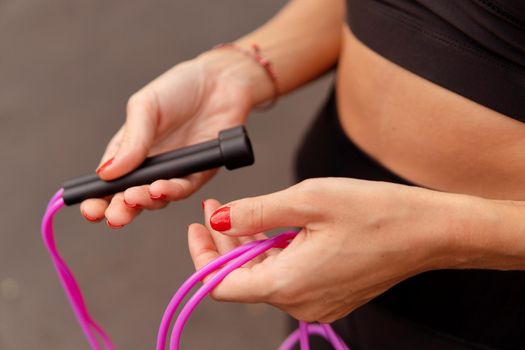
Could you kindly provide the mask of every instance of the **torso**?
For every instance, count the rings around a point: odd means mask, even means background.
[[[489,198],[525,200],[525,123],[507,117],[426,80],[385,59],[365,46],[345,26],[337,76],[337,90],[338,110],[344,131],[363,150],[393,172],[415,184],[438,190],[476,195]]]

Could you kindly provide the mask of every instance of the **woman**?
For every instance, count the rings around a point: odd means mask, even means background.
[[[126,122],[110,143],[97,172],[105,180],[115,179],[137,167],[146,156],[215,137],[219,130],[244,122],[250,110],[280,94],[296,89],[337,65],[335,91],[309,132],[297,160],[298,180],[314,178],[273,194],[221,204],[213,200],[205,201],[206,226],[195,224],[189,227],[190,250],[197,268],[240,243],[261,237],[264,230],[287,226],[303,227],[299,236],[283,252],[273,253],[228,277],[213,294],[218,300],[271,303],[301,320],[333,322],[353,349],[525,349],[525,271],[525,191],[525,4],[508,0],[407,1],[399,0],[293,0],[268,23],[230,46],[211,50],[166,72],[130,98]],[[192,194],[215,173],[207,172],[181,179],[163,180],[115,195],[111,200],[91,199],[81,205],[82,214],[91,221],[105,218],[113,229],[127,224],[144,209],[156,209]],[[271,61],[271,70],[245,54],[255,42],[261,50],[256,54]]]

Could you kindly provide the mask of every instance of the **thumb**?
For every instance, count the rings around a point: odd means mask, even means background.
[[[127,116],[120,142],[118,148],[111,150],[113,154],[108,151],[103,158],[104,160],[97,170],[97,174],[104,180],[109,180],[117,178],[129,172],[139,166],[147,156],[153,143],[156,131],[158,116],[158,107],[154,92],[144,90],[137,93],[129,99],[127,107]]]
[[[307,205],[299,199],[302,197],[293,186],[285,190],[266,195],[238,200],[222,206],[215,211],[210,218],[210,226],[215,230],[228,235],[239,236],[251,235],[275,228],[284,227],[304,227],[310,219],[312,210],[307,209]]]

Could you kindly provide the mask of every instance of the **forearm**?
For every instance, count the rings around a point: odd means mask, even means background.
[[[248,45],[258,43],[263,49],[265,54],[272,61],[280,79],[280,87],[284,92],[292,90],[322,73],[329,68],[336,62],[339,53],[344,12],[344,3],[339,0],[296,0],[290,2],[285,8],[266,24],[254,32],[238,40],[239,45]]]
[[[447,229],[446,237],[448,253],[445,253],[444,268],[472,268],[506,270],[525,270],[525,202],[491,200],[465,196],[458,196],[453,202],[449,218],[442,217],[444,225]]]
[[[340,39],[345,8],[342,0],[293,0],[273,18],[261,27],[236,41],[239,46],[248,47],[255,42],[260,47],[264,56],[270,60],[278,78],[280,92],[284,94],[317,77],[336,63],[340,48]],[[272,98],[273,92],[272,85],[262,68],[251,62],[241,54],[227,50],[216,50],[205,53],[201,57],[210,60],[221,61],[217,64],[229,74],[243,75],[251,87],[255,105]]]

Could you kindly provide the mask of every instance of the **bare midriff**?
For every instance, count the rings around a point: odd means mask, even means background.
[[[337,77],[337,94],[339,117],[345,132],[362,150],[394,173],[415,184],[438,190],[476,195],[489,198],[520,200],[525,199],[525,124],[501,114],[426,80],[387,60],[358,41],[349,29],[345,27]]]

